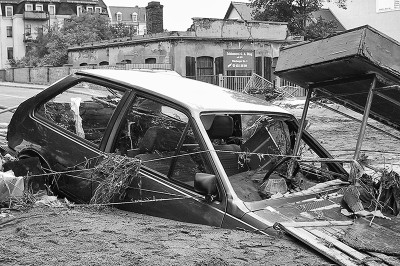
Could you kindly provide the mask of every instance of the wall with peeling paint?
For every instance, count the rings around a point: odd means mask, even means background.
[[[107,62],[111,65],[115,65],[122,62],[128,62],[134,64],[144,64],[146,60],[152,58],[156,63],[163,64],[167,63],[171,64],[173,69],[185,77],[186,73],[186,56],[195,57],[207,56],[213,58],[222,57],[224,49],[237,49],[254,50],[256,57],[266,57],[275,58],[279,56],[279,50],[282,45],[291,44],[302,40],[294,40],[287,37],[287,23],[253,22],[247,22],[235,20],[207,19],[193,18],[194,23],[192,31],[184,32],[166,32],[152,35],[136,36],[132,38],[123,40],[114,40],[111,42],[103,42],[87,44],[79,47],[73,47],[69,49],[69,63],[74,66],[95,64],[97,65],[101,62]]]
[[[239,36],[243,38],[256,39],[265,39],[266,37],[270,40],[285,40],[287,36],[287,23],[254,21],[232,20],[211,19],[205,18],[193,18],[193,20],[195,35],[199,37],[207,37],[230,38],[235,38]]]

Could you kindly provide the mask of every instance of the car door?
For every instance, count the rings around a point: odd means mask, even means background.
[[[187,112],[177,106],[151,96],[137,95],[127,110],[126,114],[122,120],[115,135],[114,142],[110,144],[110,152],[138,159],[142,162],[140,172],[133,180],[124,198],[120,200],[126,204],[120,205],[123,209],[186,222],[206,224],[216,226],[221,225],[225,212],[225,204],[222,199],[222,189],[219,190],[220,195],[212,202],[206,200],[204,196],[196,192],[194,188],[194,178],[198,173],[216,175],[208,154],[203,148],[202,140],[198,136],[196,129]]]
[[[89,170],[95,165],[100,158],[108,135],[111,130],[109,126],[113,124],[114,117],[120,108],[119,104],[129,95],[124,90],[112,84],[108,84],[103,81],[101,83],[91,77],[76,80],[42,100],[34,112],[34,117],[36,132],[32,132],[37,136],[36,141],[38,148],[52,170],[59,173],[52,181],[52,188],[77,202],[88,202],[92,196],[92,182]]]

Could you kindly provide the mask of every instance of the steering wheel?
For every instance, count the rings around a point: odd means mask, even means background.
[[[284,163],[293,158],[291,157],[284,157],[278,161],[273,167],[271,167],[265,175],[263,179],[263,182],[265,182],[276,169]],[[295,169],[294,172],[295,173],[299,170],[299,166],[298,163]]]

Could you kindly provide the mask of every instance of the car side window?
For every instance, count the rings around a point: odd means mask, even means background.
[[[205,155],[201,150],[199,143],[196,138],[189,122],[189,118],[182,112],[165,104],[149,99],[142,97],[137,97],[130,109],[117,136],[115,143],[113,152],[122,155],[139,158],[144,165],[174,180],[185,184],[192,188],[194,184],[194,177],[196,173],[207,173],[212,174],[211,168],[207,163]]]
[[[122,97],[123,92],[100,85],[87,82],[81,82],[63,92],[50,100],[42,103],[36,111],[37,115],[54,124],[78,136],[91,142],[99,147],[104,134],[111,117]]]

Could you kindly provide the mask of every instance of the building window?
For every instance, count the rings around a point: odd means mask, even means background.
[[[145,64],[156,64],[156,58],[148,58],[146,59],[145,60]]]
[[[101,13],[102,12],[102,8],[100,7],[95,7],[95,13]]]
[[[93,7],[89,6],[86,8],[87,13],[88,12],[89,13],[93,13]]]
[[[77,15],[78,17],[81,13],[82,15],[82,6],[77,6]]]
[[[39,35],[43,35],[43,26],[39,26],[37,29],[37,34]]]
[[[133,22],[137,22],[138,18],[138,17],[137,13],[133,13],[132,16],[132,20]]]
[[[33,11],[33,4],[25,4],[25,11]]]
[[[116,15],[116,20],[120,22],[122,21],[122,13],[121,12],[117,12]]]
[[[13,15],[13,6],[7,6],[5,7],[6,13],[6,17],[12,17]]]
[[[48,5],[48,9],[49,15],[55,15],[56,13],[56,9],[55,5]]]
[[[8,26],[6,27],[7,37],[12,37],[12,26]]]
[[[7,47],[7,59],[11,60],[12,58],[13,60],[13,47]]]
[[[37,11],[43,11],[43,4],[36,4],[35,9]]]
[[[209,83],[213,83],[214,76],[214,60],[212,57],[204,56],[200,56],[202,57],[197,57],[196,64],[196,74],[197,80],[203,81]]]
[[[30,36],[32,32],[31,31],[31,26],[32,25],[28,24],[26,25],[25,26],[25,34],[26,36]]]

